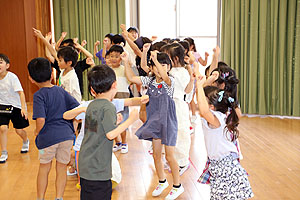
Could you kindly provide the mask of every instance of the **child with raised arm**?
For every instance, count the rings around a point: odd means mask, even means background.
[[[140,129],[137,130],[136,134],[139,139],[149,140],[152,141],[153,149],[153,155],[156,171],[159,181],[157,186],[152,193],[152,196],[159,196],[169,185],[164,172],[164,168],[162,160],[162,148],[164,144],[166,157],[171,169],[173,180],[173,187],[165,199],[175,199],[184,192],[184,189],[180,182],[179,173],[179,168],[176,160],[174,157],[174,150],[177,138],[177,120],[174,100],[172,99],[174,90],[174,78],[168,75],[168,72],[172,67],[169,57],[166,53],[158,53],[155,51],[151,51],[151,59],[150,70],[153,75],[152,77],[144,76],[135,76],[127,62],[128,58],[126,54],[122,54],[122,58],[126,64],[126,75],[129,81],[137,84],[141,84],[148,87],[147,94],[149,97],[149,102],[146,107],[147,113],[147,119]]]
[[[111,183],[112,173],[111,165],[112,155],[113,139],[122,133],[131,124],[138,119],[138,112],[136,109],[131,112],[127,120],[117,127],[117,123],[121,122],[121,118],[117,120],[116,108],[111,102],[117,92],[117,84],[115,72],[111,68],[106,65],[94,66],[88,74],[89,88],[91,93],[96,99],[90,103],[86,111],[85,124],[85,131],[83,140],[81,145],[78,163],[81,187],[81,193],[80,195],[82,200],[104,199],[103,200],[111,199],[112,189],[112,181]]]
[[[10,120],[11,120],[15,129],[16,133],[20,136],[23,141],[23,145],[20,153],[27,153],[29,150],[29,140],[26,131],[23,129],[29,126],[29,123],[27,117],[27,110],[25,96],[20,82],[17,76],[13,73],[8,71],[10,65],[10,61],[8,57],[4,54],[0,54],[0,136],[1,152],[0,163],[5,163],[8,158],[7,145],[7,137],[8,127]]]
[[[94,45],[94,56],[97,57],[98,57],[102,64],[106,64],[105,60],[105,56],[107,52],[110,48],[112,45],[112,39],[114,35],[111,33],[109,33],[105,35],[103,42],[103,47],[99,52],[98,49],[98,45],[100,45],[100,41],[96,41]]]
[[[236,102],[230,93],[213,86],[202,87],[205,82],[205,77],[197,74],[197,95],[199,107],[199,111],[202,118],[202,124],[208,159],[207,165],[204,174],[202,174],[198,181],[202,183],[209,183],[211,190],[211,199],[229,199],[244,200],[253,197],[252,190],[246,172],[239,163],[239,151],[234,143],[237,139],[239,135],[238,127],[239,119],[236,112],[235,113]]]
[[[60,87],[51,84],[52,72],[50,62],[44,58],[35,58],[29,62],[28,67],[30,78],[30,80],[40,88],[34,95],[33,100],[33,119],[36,120],[36,128],[34,132],[36,136],[36,145],[39,150],[39,156],[40,164],[37,179],[37,199],[40,200],[44,199],[48,183],[48,176],[52,165],[52,161],[55,156],[56,160],[56,199],[62,200],[67,178],[67,164],[69,163],[71,150],[74,138],[74,130],[72,121],[63,120],[63,113],[78,106],[80,104],[70,94]]]

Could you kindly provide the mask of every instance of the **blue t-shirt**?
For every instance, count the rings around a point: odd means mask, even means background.
[[[35,120],[38,118],[45,118],[45,123],[43,127],[37,136],[35,141],[38,149],[42,149],[61,142],[68,140],[74,140],[74,130],[72,121],[63,119],[63,114],[67,111],[72,109],[78,106],[79,104],[75,98],[73,97],[62,88],[57,86],[47,87],[42,88],[35,93],[33,99],[33,119]]]
[[[102,57],[102,55],[103,49],[102,49],[96,53],[96,57],[98,57],[102,64],[106,64],[105,58]]]

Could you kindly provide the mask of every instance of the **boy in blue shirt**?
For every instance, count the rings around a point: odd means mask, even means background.
[[[70,155],[74,137],[74,130],[72,121],[64,120],[63,117],[63,113],[78,106],[80,104],[71,95],[62,88],[51,84],[52,72],[50,62],[44,58],[35,58],[29,62],[28,66],[29,76],[30,80],[40,88],[34,95],[33,100],[33,119],[36,120],[36,128],[34,132],[36,136],[35,142],[39,152],[40,165],[37,180],[37,199],[40,200],[44,199],[45,194],[48,182],[48,177],[51,167],[53,158],[56,157],[56,199],[62,200],[67,178],[66,174],[67,170],[67,165],[70,160]]]

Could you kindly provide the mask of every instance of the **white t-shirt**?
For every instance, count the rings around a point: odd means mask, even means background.
[[[80,114],[74,119],[78,120],[82,120],[82,125],[79,133],[76,139],[75,144],[73,148],[76,151],[80,151],[80,147],[83,139],[84,138],[84,134],[85,118],[85,112],[84,112]],[[115,105],[116,109],[116,111],[117,113],[124,110],[124,99],[115,99],[111,102]],[[77,107],[73,109],[76,109],[82,107],[88,107],[88,105],[94,100],[89,100],[91,101],[85,101],[81,102],[81,104]]]
[[[117,92],[124,92],[129,93],[128,87],[129,85],[129,83],[125,75],[125,67],[122,65],[121,65],[117,68],[112,68],[115,72],[116,73],[117,85]]]
[[[174,67],[169,71],[170,75],[174,77],[175,81],[174,90],[173,98],[175,99],[184,100],[185,90],[190,80],[190,76],[187,70],[183,67]]]
[[[211,111],[218,119],[220,123],[220,127],[214,129],[209,127],[207,122],[203,117],[202,120],[202,125],[204,136],[207,153],[207,154],[210,159],[219,160],[228,155],[232,152],[239,154],[237,148],[233,142],[231,142],[231,140],[229,130],[227,133],[225,128],[226,124],[226,115],[218,111],[215,111],[211,110]]]
[[[81,102],[82,96],[81,98],[81,94],[78,78],[74,69],[73,69],[67,73],[68,74],[63,75],[64,69],[62,69],[60,75],[59,80],[60,86],[64,89],[79,102]]]
[[[5,77],[1,80],[0,81],[0,104],[5,105],[11,105],[14,107],[21,109],[21,105],[20,96],[18,92],[21,91],[23,91],[23,89],[20,82],[18,78],[14,73],[10,72],[8,72]]]

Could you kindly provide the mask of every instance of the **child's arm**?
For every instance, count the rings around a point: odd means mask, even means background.
[[[82,46],[77,42],[74,42],[75,46],[75,48],[80,50],[87,58],[93,58],[93,55]]]
[[[92,67],[96,66],[95,65],[93,58],[90,57],[86,59],[86,64],[90,65]]]
[[[53,57],[58,61],[57,54],[56,50],[53,47],[45,38],[42,34],[41,31],[34,28],[33,27],[34,33],[34,35],[39,38],[41,39],[41,40],[48,49]]]
[[[86,112],[87,107],[79,107],[81,108],[77,108],[67,111],[63,114],[63,118],[67,120],[71,120],[73,119],[78,115],[83,112]]]
[[[207,86],[213,85],[211,84],[217,80],[219,76],[219,72],[218,71],[214,71],[211,76],[210,75],[206,81],[205,80],[204,87]]]
[[[200,56],[198,60],[199,62],[202,66],[206,66],[207,64],[209,54],[206,52],[205,53],[205,60],[203,60],[201,56]]]
[[[45,47],[45,54],[48,60],[52,63],[54,63],[55,59],[51,54],[48,48],[47,47],[46,45]],[[45,39],[50,43],[50,41],[52,37],[51,32],[50,32],[45,35]]]
[[[98,46],[100,43],[100,41],[96,41],[94,45],[94,57],[98,57],[96,55],[98,51]]]
[[[167,73],[167,71],[163,69],[162,65],[158,62],[157,57],[157,51],[151,51],[151,58],[153,61],[161,77],[165,83],[169,86],[171,86],[171,80]]]
[[[109,40],[105,39],[103,41],[103,47],[102,54],[102,58],[106,58],[105,57],[107,50],[108,41]]]
[[[23,91],[18,91],[19,97],[20,95],[21,107],[21,113],[22,117],[25,117],[23,118],[28,119],[28,115],[26,106],[26,102],[25,95]]]
[[[198,77],[196,82],[197,88],[197,99],[200,115],[201,116],[210,124],[214,127],[216,128],[220,127],[220,123],[217,117],[210,111],[208,102],[207,101],[203,88],[203,84],[205,83],[205,76],[201,76],[201,74],[199,78]]]
[[[141,60],[141,68],[147,73],[150,71],[147,65],[147,54],[151,46],[151,44],[149,43],[147,43],[143,45],[143,50]]]
[[[185,89],[185,93],[188,94],[193,90],[195,77],[192,69],[190,65],[188,64],[186,69],[188,70],[190,76],[190,80],[188,84]],[[195,61],[195,58],[192,52],[190,50],[189,55],[189,59],[193,61],[194,61],[192,64],[194,65],[194,69],[197,70],[199,69],[199,64],[196,62]],[[190,63],[190,61],[186,60],[186,63]]]
[[[139,76],[135,76],[134,72],[132,70],[130,65],[129,64],[128,60],[128,56],[126,52],[124,52],[121,54],[121,58],[124,62],[125,68],[125,73],[126,77],[130,82],[141,85],[142,83],[142,82]]]
[[[139,119],[139,114],[137,109],[134,109],[131,113],[130,111],[129,117],[126,121],[119,125],[118,127],[107,133],[106,132],[106,137],[110,140],[114,139],[115,138],[128,128],[132,123]]]
[[[127,32],[126,25],[125,24],[121,24],[120,27],[122,30],[122,32]],[[131,34],[128,34],[128,38],[133,41],[136,39],[134,38],[133,38]]]
[[[58,50],[60,46],[62,41],[63,41],[67,34],[67,32],[63,32],[62,31],[61,36],[57,42],[55,46],[56,51],[58,51]]]
[[[149,96],[147,95],[142,95],[144,96],[140,97],[126,98],[124,101],[124,106],[140,106],[142,104],[146,104],[149,100]]]
[[[45,118],[37,118],[36,121],[36,128],[34,132],[35,136],[37,136],[43,127],[45,123]]]
[[[217,45],[216,48],[213,49],[213,53],[214,51],[212,62],[209,69],[209,75],[210,75],[212,71],[218,67],[218,59],[220,51],[220,49]]]
[[[122,34],[122,35],[125,39],[136,55],[140,57],[141,59],[142,55],[142,52],[134,42],[134,40],[131,40],[129,37],[129,35],[127,31],[123,31]]]

